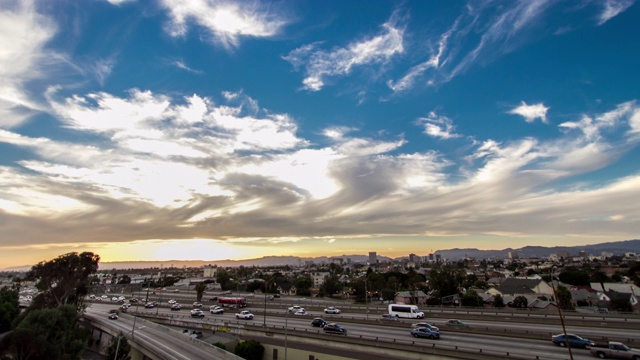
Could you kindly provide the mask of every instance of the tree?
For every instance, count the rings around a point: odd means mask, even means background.
[[[296,291],[297,295],[306,296],[310,296],[310,290],[309,290],[313,285],[313,281],[309,275],[307,274],[304,275],[296,278],[294,282],[294,286],[296,287]]]
[[[483,305],[483,301],[481,297],[473,290],[470,289],[466,291],[466,293],[462,296],[461,301],[463,306],[476,307],[480,307]]]
[[[324,283],[322,284],[320,288],[324,293],[330,297],[334,297],[332,296],[341,290],[342,290],[342,286],[337,276],[333,275],[326,278]]]
[[[557,305],[563,310],[573,310],[572,300],[572,296],[569,290],[565,287],[561,285],[559,286],[558,286],[556,290],[557,300]]]
[[[131,282],[131,278],[127,275],[121,275],[117,283],[118,284],[130,284]]]
[[[19,304],[19,296],[17,291],[10,290],[4,286],[0,291],[0,333],[10,330],[12,322],[17,318],[20,313]]]
[[[504,301],[503,297],[499,294],[498,294],[494,297],[493,306],[497,308],[501,308],[505,307]]]
[[[112,338],[109,344],[105,349],[105,354],[106,359],[111,360],[111,359],[118,360],[130,360],[131,358],[130,353],[131,347],[127,339],[122,332],[119,335]]]
[[[74,305],[63,305],[53,309],[34,309],[29,312],[13,331],[4,336],[1,348],[5,349],[6,353],[13,358],[19,360],[78,360],[90,337],[89,330],[77,327],[78,316]]]
[[[589,278],[589,272],[586,270],[577,268],[573,266],[568,266],[563,268],[558,277],[560,281],[566,284],[575,285],[575,286],[586,285],[586,286],[590,285]]]
[[[516,308],[527,308],[528,306],[528,301],[526,297],[522,296],[517,296],[513,301],[513,306]]]
[[[248,340],[237,344],[234,350],[234,354],[239,356],[247,360],[262,360],[264,355],[265,348],[258,341],[254,340]]]
[[[432,269],[429,275],[429,286],[432,292],[432,297],[438,300],[438,303],[442,297],[459,294],[459,288],[461,275],[459,270],[449,265],[446,265]]]
[[[80,254],[73,252],[61,256],[48,262],[41,262],[31,268],[26,275],[27,280],[36,281],[36,286],[42,293],[37,297],[41,297],[41,301],[35,302],[46,308],[53,308],[68,304],[74,304],[79,311],[83,306],[85,297],[88,293],[89,284],[88,280],[90,276],[96,272],[98,268],[99,256],[91,252],[84,252]]]
[[[206,284],[203,282],[201,282],[196,284],[194,289],[196,292],[196,297],[197,295],[196,301],[200,302],[206,289]]]

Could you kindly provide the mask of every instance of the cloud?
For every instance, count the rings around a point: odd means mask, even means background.
[[[599,14],[597,23],[599,26],[602,25],[614,17],[625,11],[634,4],[635,0],[605,0],[600,3],[603,5],[603,11]]]
[[[449,30],[440,36],[438,43],[438,49],[436,53],[431,55],[428,60],[412,67],[410,69],[402,78],[395,82],[390,79],[387,83],[388,87],[392,89],[396,93],[405,91],[413,87],[415,83],[428,69],[432,68],[437,69],[441,63],[441,58],[447,48],[447,43],[450,36],[456,29],[460,20],[458,18]]]
[[[173,65],[180,69],[184,70],[191,73],[197,74],[201,74],[205,73],[201,70],[194,69],[186,65],[183,61],[179,60],[177,60],[173,62]]]
[[[219,2],[208,0],[193,0],[189,1],[179,0],[162,0],[160,4],[167,9],[171,20],[167,27],[169,34],[174,37],[187,35],[190,20],[208,30],[216,42],[228,49],[237,48],[241,37],[268,38],[277,35],[287,23],[282,15],[269,11],[265,8],[260,7],[257,2]]]
[[[430,136],[444,139],[448,139],[460,137],[461,135],[455,133],[455,127],[452,121],[448,117],[439,115],[432,111],[429,113],[427,117],[422,117],[417,120],[417,124],[424,126],[424,133]]]
[[[303,81],[303,88],[310,91],[320,91],[325,85],[326,79],[330,77],[345,76],[351,73],[355,68],[375,64],[386,64],[395,56],[404,52],[403,41],[404,29],[398,26],[393,19],[382,25],[383,30],[379,35],[352,42],[345,47],[333,49],[329,51],[318,50],[319,43],[308,44],[292,51],[282,58],[291,63],[296,71],[300,66],[305,68],[306,76]]]
[[[37,13],[34,3],[30,1],[23,1],[12,7],[10,2],[3,2],[0,6],[0,43],[2,47],[0,54],[0,127],[9,128],[16,127],[22,124],[36,111],[42,110],[43,106],[34,100],[27,90],[27,85],[32,81],[44,76],[42,69],[43,64],[50,63],[50,59],[57,57],[45,49],[46,43],[55,35],[57,28],[49,19]]]
[[[508,112],[510,114],[514,114],[519,115],[525,118],[526,122],[533,123],[536,119],[540,119],[544,123],[548,123],[546,115],[550,107],[545,107],[543,103],[529,105],[522,101],[521,105],[513,109]]]
[[[249,116],[240,104],[250,98],[241,92],[226,92],[216,101],[196,94],[178,99],[148,91],[132,90],[123,98],[105,92],[71,96],[56,101],[56,93],[49,94],[51,106],[67,130],[79,133],[73,142],[0,131],[0,143],[21,149],[27,155],[16,167],[0,166],[0,230],[6,239],[36,239],[34,244],[68,243],[70,238],[87,239],[97,242],[114,242],[151,239],[209,239],[242,241],[248,239],[303,239],[321,237],[343,243],[342,239],[381,236],[420,236],[426,234],[482,236],[580,234],[587,236],[634,233],[639,215],[640,177],[633,175],[612,180],[604,185],[571,180],[614,163],[629,147],[618,146],[605,130],[619,125],[637,130],[638,108],[635,102],[621,103],[609,111],[585,115],[580,119],[560,125],[565,130],[555,139],[524,138],[502,143],[488,138],[478,143],[464,159],[449,158],[424,146],[422,152],[403,152],[406,139],[364,138],[355,127],[331,127],[324,130],[326,145],[318,145],[297,135],[297,124],[289,115],[263,110]],[[440,126],[441,133],[454,134],[446,117],[432,113],[423,120]]]

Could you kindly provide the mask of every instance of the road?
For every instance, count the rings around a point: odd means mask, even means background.
[[[447,328],[442,320],[433,321],[433,325],[440,327],[441,331],[441,340],[415,339],[410,335],[410,324],[414,321],[406,320],[399,321],[406,327],[398,327],[391,323],[379,323],[373,322],[365,324],[353,322],[355,318],[362,322],[367,316],[361,313],[344,313],[340,315],[331,315],[316,313],[330,322],[337,322],[347,328],[349,337],[359,337],[399,343],[413,343],[428,344],[432,342],[438,346],[455,347],[462,349],[468,349],[499,352],[504,353],[536,354],[542,359],[569,359],[567,349],[555,346],[548,340],[537,340],[518,338],[509,338],[509,330],[505,335],[495,336],[452,331]],[[262,326],[266,319],[261,315],[257,314],[253,320],[235,320],[235,312],[227,310],[224,314],[219,315],[207,313],[203,320],[190,318],[190,312],[191,306],[185,306],[179,311],[172,311],[165,307],[148,309],[141,306],[137,309],[140,313],[159,314],[183,319],[189,321],[203,321],[216,324],[250,324],[256,326]],[[266,321],[268,327],[286,328],[290,335],[303,331],[319,338],[330,339],[333,335],[325,334],[319,328],[315,328],[310,325],[313,316],[296,316],[288,314],[285,306],[277,314],[273,314],[274,309],[270,309]],[[477,321],[466,321],[471,326],[477,326],[504,329],[531,329],[532,325],[524,323]],[[106,315],[110,309],[116,308],[116,304],[94,303],[91,307],[92,311]],[[588,350],[580,349],[573,349],[573,359],[592,359]],[[598,334],[598,329],[577,327],[569,329],[586,337],[587,330]],[[550,333],[560,333],[561,329],[556,326],[543,326],[540,330],[546,331]],[[619,330],[619,333],[636,337],[640,336]],[[262,312],[263,307],[254,307],[256,312]]]

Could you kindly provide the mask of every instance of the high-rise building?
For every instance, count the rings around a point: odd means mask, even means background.
[[[415,264],[420,262],[420,257],[415,254],[411,253],[410,255],[409,253],[409,261]]]
[[[369,263],[370,265],[377,264],[377,253],[375,252],[369,252]]]

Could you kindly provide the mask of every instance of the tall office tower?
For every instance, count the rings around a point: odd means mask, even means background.
[[[369,252],[369,263],[370,265],[377,264],[377,253],[375,252]]]

